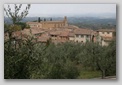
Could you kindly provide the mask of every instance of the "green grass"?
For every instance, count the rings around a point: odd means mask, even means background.
[[[93,71],[85,70],[87,71],[83,70],[80,72],[80,76],[77,78],[82,79],[89,79],[101,77],[101,72],[99,71]]]

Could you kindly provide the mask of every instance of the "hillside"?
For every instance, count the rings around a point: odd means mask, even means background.
[[[77,27],[84,28],[90,28],[95,30],[96,29],[105,28],[103,29],[108,28],[116,28],[116,19],[112,18],[106,18],[92,17],[67,17],[68,21],[69,24],[79,26]],[[26,18],[22,20],[22,22],[35,21],[39,20],[38,19],[38,17],[26,17]],[[52,20],[63,20],[63,17],[50,17],[46,17],[46,20],[50,20],[50,18],[52,18]],[[10,24],[11,24],[11,20],[5,17],[4,20],[5,23]],[[44,20],[45,17],[40,17],[42,21],[43,20]]]

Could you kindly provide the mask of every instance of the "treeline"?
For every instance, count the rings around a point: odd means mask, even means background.
[[[101,73],[101,77],[103,78],[106,76],[111,76],[116,75],[116,44],[114,40],[108,47],[101,46],[96,43],[88,42],[85,44],[78,43],[74,43],[66,42],[68,43],[58,44],[56,45],[52,43],[48,42],[47,44],[35,43],[34,44],[33,39],[29,38],[31,39],[29,39],[25,41],[19,41],[19,44],[13,43],[9,46],[10,45],[9,41],[6,41],[4,44],[5,48],[4,52],[4,78],[7,79],[76,79],[83,78],[82,72],[85,71],[95,71],[93,72],[100,71]]]
[[[89,28],[94,30],[101,29],[107,29],[116,28],[116,19],[110,19],[102,18],[104,19],[96,18],[91,17],[93,18],[88,17],[86,18],[78,18],[80,19],[75,18],[74,21],[71,17],[70,21],[72,21],[68,23],[74,25],[75,25],[79,27],[80,28]]]
[[[68,19],[68,24],[73,25],[75,25],[79,27],[80,28],[89,28],[94,30],[99,29],[107,29],[116,28],[116,19],[108,18],[109,19],[105,18],[100,19],[102,18],[92,17],[79,17],[75,16],[77,17],[70,17],[66,18]],[[51,18],[51,21],[61,20],[65,19],[61,17],[39,17],[41,18],[39,19],[44,21],[46,19],[48,21],[50,21]],[[24,23],[30,21],[38,21],[38,17],[27,17],[23,19],[22,22]],[[4,22],[9,24],[13,22],[12,21],[5,17],[4,18]]]
[[[93,30],[104,29],[114,29],[112,28],[116,29],[116,25],[112,24],[108,24],[107,23],[105,24],[98,23],[98,24],[93,23],[95,24],[91,23],[69,23],[71,24],[79,27],[80,28],[88,28]]]

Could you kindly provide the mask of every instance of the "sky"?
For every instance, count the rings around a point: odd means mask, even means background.
[[[52,16],[68,16],[83,15],[93,15],[98,14],[96,15],[103,14],[116,14],[116,4],[31,4],[31,8],[30,8],[28,16],[37,16],[42,17],[40,16],[44,17],[45,15],[45,17]],[[27,4],[23,4],[22,10],[24,10],[24,9],[26,5]],[[12,3],[10,6],[13,7],[14,7]],[[6,3],[4,6],[5,7],[7,7]]]

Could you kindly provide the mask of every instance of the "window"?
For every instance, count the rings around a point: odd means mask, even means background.
[[[76,35],[76,37],[79,37],[79,35]]]
[[[81,39],[82,38],[85,36],[81,35]]]
[[[86,35],[86,38],[89,38],[89,35]]]
[[[109,32],[106,33],[109,34]]]

